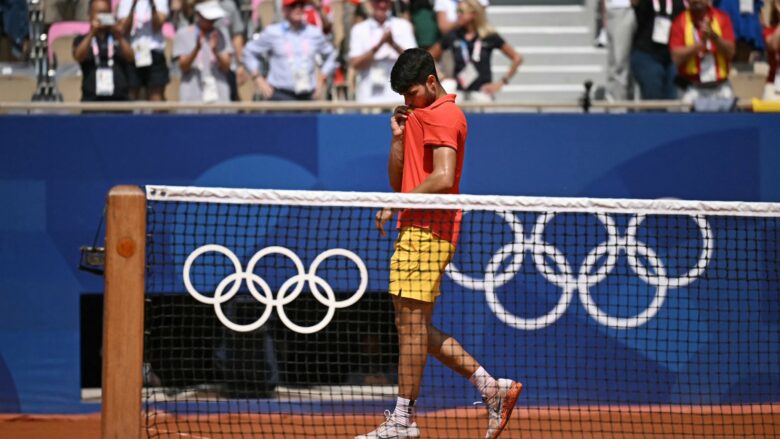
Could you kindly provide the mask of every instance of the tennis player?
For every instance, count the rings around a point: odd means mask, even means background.
[[[407,209],[399,212],[398,221],[399,234],[391,260],[389,291],[392,295],[395,312],[395,322],[399,339],[399,361],[398,372],[399,394],[394,412],[386,412],[386,420],[374,431],[358,438],[393,438],[420,437],[420,431],[415,420],[415,406],[428,354],[471,381],[482,396],[488,411],[488,426],[485,438],[496,438],[505,427],[522,389],[522,384],[509,379],[495,379],[452,337],[432,325],[432,316],[436,299],[439,294],[441,276],[454,253],[458,238],[462,212],[458,210]],[[438,79],[433,58],[426,50],[409,48],[398,58],[391,72],[391,88],[404,97],[406,105],[395,109],[390,121],[392,137],[388,166],[389,180],[395,192],[458,194],[467,136],[467,124],[464,114],[455,103],[455,95],[446,93]],[[375,224],[382,236],[386,236],[385,225],[393,216],[393,209],[386,208],[376,213]]]

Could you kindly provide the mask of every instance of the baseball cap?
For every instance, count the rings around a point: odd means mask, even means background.
[[[226,15],[225,12],[216,0],[210,0],[204,2],[198,3],[195,7],[196,12],[200,15],[207,20],[216,20],[222,18]]]
[[[305,0],[283,0],[283,6],[286,7],[299,3],[304,4],[309,3]]]

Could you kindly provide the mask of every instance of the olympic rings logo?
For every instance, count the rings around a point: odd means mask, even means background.
[[[298,256],[287,248],[276,246],[267,247],[254,254],[244,271],[238,258],[232,251],[221,245],[209,244],[198,248],[189,255],[185,261],[183,269],[183,279],[185,287],[189,294],[201,303],[213,305],[217,318],[227,327],[238,332],[249,332],[257,329],[266,323],[271,313],[275,308],[280,319],[290,330],[303,334],[315,333],[326,327],[334,316],[336,309],[348,307],[359,301],[367,288],[368,280],[367,270],[363,261],[354,253],[345,249],[332,249],[325,251],[315,258],[307,272]],[[235,271],[223,279],[217,286],[213,298],[201,294],[192,284],[190,277],[191,266],[197,258],[206,252],[217,252],[228,258],[233,265]],[[326,281],[317,275],[317,269],[324,260],[336,256],[346,257],[357,265],[360,277],[359,286],[350,298],[340,301],[336,299],[333,289]],[[224,315],[221,305],[231,299],[239,290],[243,281],[246,281],[250,294],[258,301],[266,306],[265,311],[255,322],[243,325],[234,323]],[[327,307],[328,311],[320,322],[312,326],[300,326],[288,318],[283,307],[295,300],[301,293],[307,284],[316,300]],[[267,281],[253,272],[257,264],[264,256],[279,254],[287,257],[293,262],[298,273],[283,283],[275,298]],[[263,292],[257,290],[258,285]]]
[[[595,214],[606,229],[608,238],[588,253],[576,274],[565,257],[556,247],[543,240],[544,229],[556,215],[544,213],[539,216],[529,236],[525,235],[522,223],[510,212],[497,212],[512,229],[514,242],[505,245],[490,259],[482,279],[474,278],[462,273],[451,262],[446,271],[449,277],[457,284],[467,288],[485,291],[487,304],[499,320],[512,327],[523,330],[541,329],[552,324],[561,317],[569,306],[576,289],[583,307],[591,317],[601,324],[611,328],[626,329],[641,326],[654,317],[664,303],[668,290],[686,286],[698,278],[705,270],[712,256],[713,240],[711,228],[705,218],[692,217],[698,226],[703,243],[697,264],[684,275],[673,278],[668,277],[663,263],[654,250],[637,238],[637,231],[646,215],[636,215],[629,220],[625,235],[621,236],[613,219],[605,214]],[[602,311],[591,297],[590,289],[601,282],[612,272],[620,253],[626,254],[629,267],[643,281],[657,289],[653,299],[646,309],[633,317],[613,317]],[[496,295],[496,289],[508,283],[517,274],[523,263],[526,252],[530,252],[537,270],[548,282],[562,289],[562,295],[554,308],[548,314],[535,318],[522,318],[506,310]],[[504,272],[499,272],[500,268],[511,255]],[[606,260],[596,270],[597,262],[605,256]],[[652,269],[645,265],[642,258],[647,261]],[[551,266],[548,260],[553,261],[555,267]]]

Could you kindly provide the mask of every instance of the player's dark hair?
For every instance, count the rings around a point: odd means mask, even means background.
[[[433,75],[438,80],[435,64],[434,60],[430,53],[423,49],[417,48],[412,48],[405,51],[401,54],[392,69],[391,74],[391,88],[397,93],[402,94],[406,92],[414,85],[421,84],[425,84],[429,75]]]

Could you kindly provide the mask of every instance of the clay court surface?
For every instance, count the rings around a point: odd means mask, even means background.
[[[613,438],[666,437],[780,437],[780,407],[768,405],[732,406],[669,406],[517,408],[501,438],[560,438],[583,437]],[[189,417],[176,417],[158,412],[150,418],[156,425],[148,430],[149,437],[203,439],[241,437],[268,438],[296,438],[300,437],[347,438],[372,430],[382,420],[382,416],[290,415],[232,415]],[[0,415],[0,438],[7,439],[49,438],[62,439],[98,439],[100,435],[100,414],[66,416],[40,415]],[[417,417],[423,437],[453,439],[462,438],[483,438],[486,420],[484,410],[477,408],[467,408],[442,411]]]

